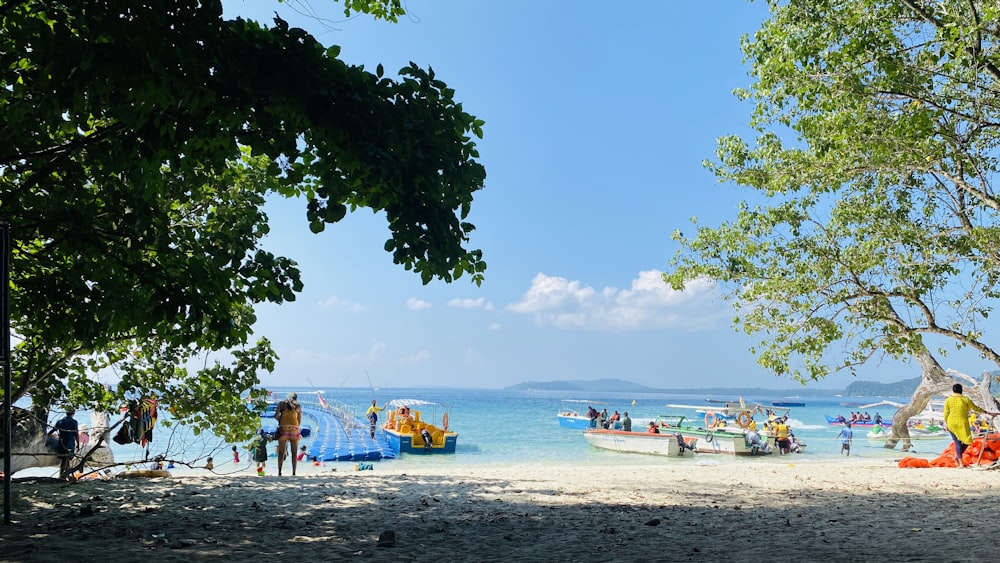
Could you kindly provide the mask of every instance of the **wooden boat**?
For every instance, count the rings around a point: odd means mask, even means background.
[[[791,408],[785,407],[776,407],[765,405],[761,403],[747,403],[743,401],[716,401],[718,405],[703,405],[669,404],[665,406],[675,409],[683,409],[692,410],[707,417],[710,413],[715,418],[723,418],[731,420],[735,420],[744,412],[751,416],[759,416],[768,417],[772,414],[776,416],[788,416]]]
[[[909,427],[909,435],[911,440],[933,440],[950,438],[948,431],[942,427],[935,425],[930,425],[916,424]],[[873,441],[888,440],[891,435],[891,431],[887,428],[880,426],[873,426],[866,434],[866,438]]]
[[[560,411],[557,415],[557,418],[561,427],[580,430],[591,428],[591,421],[582,406],[602,405],[607,404],[598,401],[576,400],[563,400],[563,405]]]
[[[560,426],[567,428],[581,430],[589,429],[591,426],[591,421],[589,417],[581,415],[572,411],[561,411],[557,416]]]
[[[713,453],[742,456],[763,455],[769,455],[773,449],[772,440],[761,437],[761,443],[757,445],[748,444],[747,435],[739,429],[731,431],[712,428],[696,427],[689,423],[684,415],[659,415],[655,421],[661,433],[678,433],[686,439],[694,439],[695,452],[702,453]]]
[[[456,452],[458,434],[450,429],[449,406],[416,399],[394,399],[387,404],[393,408],[389,412],[383,428],[389,444],[396,454],[452,454]],[[440,424],[435,424],[432,420],[440,420]]]
[[[791,408],[794,407],[804,407],[807,405],[803,402],[786,400],[774,400],[776,401],[771,401],[771,405],[777,407]]]
[[[846,421],[851,423],[852,427],[863,427],[870,428],[876,425],[874,420],[854,420],[846,419],[840,415],[836,417],[828,415],[824,415],[829,425],[834,426],[842,425]],[[888,428],[892,426],[891,419],[885,418],[881,421],[881,427]]]
[[[695,446],[697,438],[687,438],[675,433],[628,432],[620,430],[610,430],[595,428],[587,428],[583,434],[585,439],[594,447],[621,452],[655,455],[669,457],[680,457],[685,455],[685,451]],[[679,441],[683,439],[689,448],[681,448]]]

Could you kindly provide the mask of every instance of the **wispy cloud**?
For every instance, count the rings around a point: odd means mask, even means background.
[[[538,273],[520,301],[508,305],[506,309],[513,312],[533,315],[536,323],[555,326],[560,328],[614,331],[628,331],[658,329],[670,329],[688,331],[699,331],[717,327],[729,322],[733,310],[717,293],[714,282],[708,279],[691,282],[684,291],[675,291],[663,282],[660,271],[650,270],[641,272],[628,289],[608,288],[599,291],[578,281]]]
[[[396,362],[402,365],[415,365],[427,362],[431,357],[431,353],[426,350],[421,350],[414,354],[398,358],[400,359]]]
[[[412,310],[416,311],[423,310],[431,308],[431,304],[429,302],[412,297],[406,300],[406,307]]]
[[[359,303],[355,303],[332,296],[318,303],[323,307],[334,308],[342,310],[346,310],[356,312],[365,312],[365,307]]]
[[[452,299],[448,302],[448,306],[463,309],[470,309],[481,308],[487,310],[493,310],[493,304],[482,297],[478,298],[456,298]]]
[[[364,366],[374,364],[382,360],[387,347],[385,343],[373,340],[370,347],[366,350],[348,354],[331,354],[327,352],[302,347],[290,348],[284,348],[276,350],[282,361],[295,364],[336,363],[342,365],[357,365]]]

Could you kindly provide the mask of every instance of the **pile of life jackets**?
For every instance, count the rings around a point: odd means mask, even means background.
[[[984,465],[992,465],[1000,456],[1000,434],[991,434],[985,437],[976,437],[973,441],[965,450],[962,457],[962,461],[965,466]],[[909,457],[904,458],[897,463],[900,468],[957,467],[954,443],[950,443],[938,457],[932,460],[928,460],[923,458]]]

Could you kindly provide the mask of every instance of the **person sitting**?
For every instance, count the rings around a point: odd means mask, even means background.
[[[659,429],[658,429],[656,424],[654,421],[650,421],[648,426],[647,433],[652,433],[657,434],[659,433]]]
[[[684,455],[684,451],[687,450],[694,451],[695,449],[692,445],[686,442],[682,434],[678,433],[675,433],[674,436],[678,443],[680,455]]]
[[[604,425],[604,429],[617,429],[621,416],[617,410],[607,419]]]

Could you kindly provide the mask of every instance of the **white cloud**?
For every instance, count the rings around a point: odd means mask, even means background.
[[[493,304],[482,297],[478,298],[466,298],[462,299],[458,298],[451,299],[447,304],[451,307],[466,309],[482,308],[489,311],[493,309]]]
[[[335,363],[339,365],[365,366],[377,363],[381,360],[387,347],[385,343],[373,340],[368,350],[347,354],[332,354],[301,347],[280,349],[276,350],[282,363],[301,365],[316,364],[326,364]]]
[[[658,270],[641,271],[629,289],[605,288],[600,292],[582,283],[538,273],[521,300],[506,307],[509,311],[533,315],[536,323],[558,327],[622,332],[639,330],[668,329],[694,332],[714,328],[728,323],[732,316],[732,308],[717,294],[715,283],[707,279],[701,279],[690,282],[684,291],[675,291],[664,282]]]
[[[416,311],[423,310],[431,308],[431,304],[429,302],[412,297],[406,301],[406,307],[412,310]]]
[[[319,302],[320,306],[345,310],[356,312],[365,312],[365,307],[359,303],[355,303],[332,296],[324,300]]]
[[[414,354],[402,357],[396,362],[402,365],[415,365],[425,363],[431,358],[431,353],[426,350],[421,350]]]
[[[499,330],[503,327],[502,326],[501,324],[497,322],[492,322],[494,323],[489,324],[487,328],[490,330]]]

